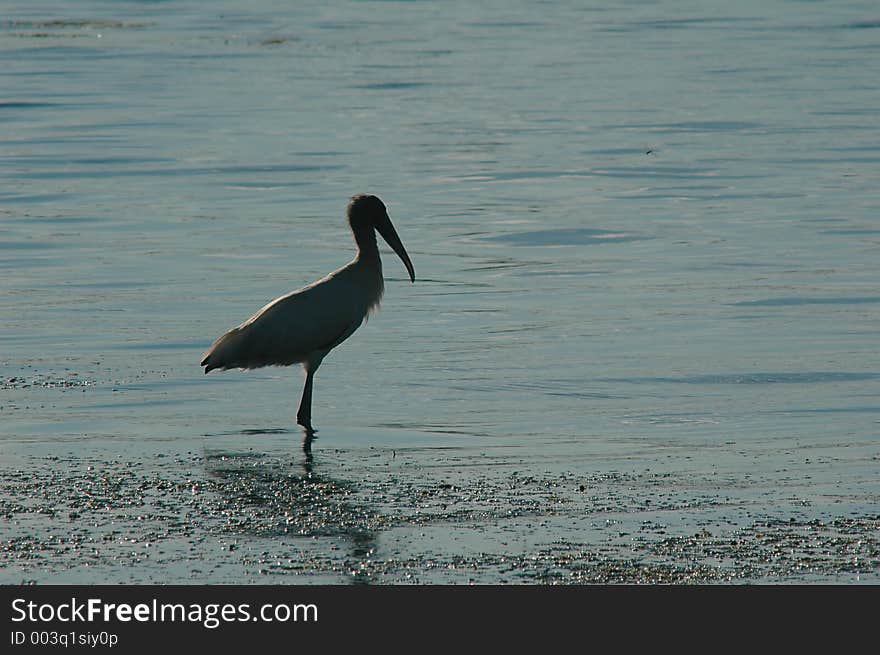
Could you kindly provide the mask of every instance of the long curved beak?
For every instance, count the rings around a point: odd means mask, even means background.
[[[375,224],[375,228],[388,244],[400,258],[403,262],[410,276],[411,282],[415,281],[415,273],[413,265],[398,235],[387,214]]]

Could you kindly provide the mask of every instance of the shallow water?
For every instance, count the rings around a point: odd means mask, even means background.
[[[713,9],[690,2],[515,4],[352,2],[345,5],[175,2],[18,2],[0,19],[0,318],[0,457],[7,474],[2,488],[4,581],[248,581],[274,574],[278,581],[554,582],[558,581],[877,580],[880,560],[880,369],[876,337],[880,318],[880,147],[879,24],[874,3],[753,2]],[[313,460],[305,461],[294,419],[303,378],[293,368],[202,375],[198,359],[214,338],[270,300],[347,262],[354,248],[343,217],[348,195],[369,191],[383,198],[417,269],[412,286],[401,263],[385,248],[386,295],[381,312],[327,358],[315,380]],[[792,531],[821,530],[827,559],[782,565],[760,536],[790,522]],[[211,494],[181,530],[133,488],[187,491],[202,481]],[[128,556],[111,548],[84,564],[87,543],[116,543],[114,519],[141,545],[149,523],[168,556]],[[59,493],[112,475],[133,470],[131,484],[93,507]],[[239,543],[215,569],[196,566],[219,540]],[[258,529],[230,528],[222,517],[256,508]],[[526,477],[541,490],[526,507],[511,493]],[[88,523],[68,551],[49,538]],[[153,521],[123,521],[130,506],[145,507]],[[289,499],[283,506],[265,501],[267,488]],[[216,459],[231,462],[232,478],[217,474]],[[860,545],[837,552],[844,530]],[[673,537],[704,548],[672,548]],[[240,474],[258,460],[260,476]],[[732,554],[740,541],[754,550]]]

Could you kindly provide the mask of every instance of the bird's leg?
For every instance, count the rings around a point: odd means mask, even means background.
[[[297,415],[297,423],[304,428],[309,443],[315,432],[311,424],[311,413],[313,380],[314,376],[328,350],[313,352],[303,364],[306,375],[306,379],[301,400],[299,409]]]
[[[301,401],[297,415],[297,423],[305,428],[309,432],[314,432],[311,423],[311,413],[312,393],[314,372],[313,368],[306,366],[306,379]]]

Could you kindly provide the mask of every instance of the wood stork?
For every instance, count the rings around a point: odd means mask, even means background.
[[[376,230],[404,263],[412,283],[415,279],[414,268],[381,200],[374,195],[357,195],[352,197],[347,209],[347,218],[357,246],[357,254],[351,262],[310,285],[273,300],[244,322],[221,336],[205,354],[201,362],[206,374],[215,369],[250,369],[267,366],[285,366],[301,362],[307,375],[297,416],[297,423],[303,426],[309,439],[314,431],[311,424],[311,406],[314,375],[326,355],[351,335],[378,306],[383,295],[384,285],[381,263],[375,235]]]

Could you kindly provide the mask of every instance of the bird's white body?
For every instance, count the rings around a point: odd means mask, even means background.
[[[205,354],[201,363],[207,373],[215,369],[249,369],[273,365],[282,366],[302,363],[306,373],[306,382],[296,420],[311,434],[311,404],[314,373],[328,353],[357,330],[370,313],[378,307],[384,288],[381,262],[375,236],[377,230],[403,261],[411,280],[415,280],[414,268],[387,214],[384,204],[374,196],[353,196],[348,208],[348,218],[358,249],[357,255],[350,263],[312,284],[273,300],[244,322],[221,336]]]
[[[308,362],[317,359],[351,335],[380,303],[384,287],[381,264],[378,254],[373,258],[362,253],[350,263],[312,284],[273,300],[240,325],[232,329],[217,340],[205,357],[209,368],[237,368],[248,369],[274,365],[282,366]]]

